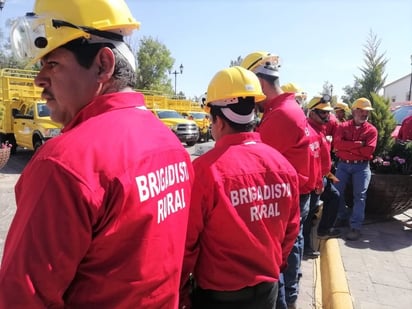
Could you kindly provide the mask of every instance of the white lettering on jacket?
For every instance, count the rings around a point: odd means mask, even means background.
[[[256,221],[263,220],[261,219],[268,218],[277,216],[281,215],[278,209],[278,204],[277,202],[275,203],[270,203],[267,205],[265,204],[261,205],[253,206],[250,208],[250,212],[251,222]]]
[[[152,172],[150,172],[145,175],[138,176],[135,178],[138,189],[140,200],[142,202],[155,197],[166,190],[173,185],[181,183],[189,180],[188,168],[185,161],[180,162],[168,165]]]
[[[185,204],[184,193],[184,189],[179,189],[181,190],[177,190],[173,193],[167,193],[166,196],[161,199],[158,200],[158,218],[157,222],[159,223],[165,220],[169,215],[173,214],[182,209],[186,206]]]
[[[272,200],[284,197],[291,197],[291,189],[289,183],[281,183],[279,184],[273,184],[261,186],[257,186],[242,188],[235,190],[230,191],[230,198],[233,206],[239,206],[237,205],[247,204],[259,201],[263,201]]]

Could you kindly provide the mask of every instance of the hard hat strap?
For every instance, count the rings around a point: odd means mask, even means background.
[[[116,41],[123,41],[123,36],[119,34],[111,32],[105,31],[101,31],[97,29],[91,27],[81,26],[75,25],[69,22],[61,20],[57,20],[53,19],[52,22],[53,27],[57,28],[64,27],[68,27],[77,29],[85,32],[89,34]]]

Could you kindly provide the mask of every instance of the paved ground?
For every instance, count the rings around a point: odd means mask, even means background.
[[[412,308],[412,229],[404,224],[406,222],[412,223],[412,209],[410,209],[403,214],[396,216],[393,219],[384,221],[367,219],[363,228],[361,240],[353,242],[339,240],[341,255],[355,309],[378,309],[401,308]],[[411,199],[412,197],[412,187],[411,189]]]
[[[348,242],[340,238],[339,243],[342,259],[355,309],[371,309],[412,308],[412,229],[403,223],[408,221],[412,226],[412,208],[406,212],[390,220],[383,221],[367,219],[364,226],[362,238],[358,241]],[[14,186],[25,164],[30,157],[30,153],[22,151],[0,171],[0,259],[2,255],[4,240],[15,210],[14,191]],[[315,266],[318,260],[303,260],[302,265],[303,276],[301,280],[301,289],[298,301],[298,309],[306,309],[315,308],[314,304],[319,304],[320,300],[315,300],[315,287],[318,280]],[[195,149],[190,147],[189,152],[194,153]]]

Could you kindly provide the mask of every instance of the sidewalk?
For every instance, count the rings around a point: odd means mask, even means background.
[[[412,219],[412,209],[410,209],[403,214],[396,216],[391,220],[382,221],[372,220],[366,220],[362,231],[362,236],[359,241],[351,242],[340,239],[339,244],[344,267],[353,301],[354,309],[371,309],[412,308],[412,229],[402,223]]]
[[[341,258],[333,262],[343,264],[344,276],[346,280],[354,309],[377,309],[412,308],[412,208],[403,214],[387,220],[380,220],[366,219],[362,232],[362,238],[358,241],[347,241],[343,239],[329,240],[337,242]],[[314,260],[303,260],[302,265],[303,276],[300,285],[301,290],[298,301],[298,309],[321,308],[322,300],[320,290],[330,290],[330,285],[322,288],[320,282],[319,267],[321,258]],[[331,272],[330,281],[338,280],[339,274]],[[333,270],[339,271],[338,264]],[[338,309],[347,309],[341,305]],[[333,295],[329,297],[339,297]]]

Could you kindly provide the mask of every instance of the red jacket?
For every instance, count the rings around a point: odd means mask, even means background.
[[[405,141],[408,140],[412,140],[412,115],[404,119],[398,133],[397,139]]]
[[[173,133],[145,108],[142,94],[125,92],[96,97],[91,103],[84,107],[65,129],[63,134],[46,142],[33,157],[24,170],[16,186],[17,211],[7,237],[0,273],[0,308],[143,308],[177,308],[180,276],[183,257],[193,172],[189,155]]]
[[[277,151],[261,142],[258,133],[238,133],[224,136],[216,142],[214,148],[192,162],[196,173],[191,204],[185,256],[182,275],[182,288],[181,303],[187,299],[188,293],[185,284],[190,273],[193,272],[199,286],[204,289],[221,290],[236,290],[262,282],[278,281],[280,269],[286,265],[287,257],[298,235],[300,216],[297,177],[296,172],[289,162]]]
[[[311,172],[308,180],[301,191],[305,193],[309,193],[315,190],[322,190],[323,186],[322,162],[321,155],[321,151],[322,139],[321,135],[314,130],[312,126],[308,125],[308,129],[310,133],[309,138],[310,136],[310,142],[309,146],[310,152],[309,162],[311,167]]]
[[[308,121],[311,127],[315,130],[319,137],[320,143],[320,148],[321,170],[321,174],[322,176],[326,176],[330,171],[332,162],[331,161],[331,145],[330,141],[328,141],[326,137],[327,131],[330,127],[327,125],[329,122],[325,124],[321,124],[317,122],[310,118],[308,118]]]
[[[306,183],[309,179],[310,175],[312,171],[309,162],[310,151],[309,146],[310,141],[307,120],[304,113],[296,101],[293,93],[284,93],[267,102],[265,108],[263,117],[257,130],[261,135],[262,141],[278,150],[281,154],[285,156],[298,173],[299,181],[300,194],[308,193],[311,191],[305,192]]]
[[[368,122],[364,122],[361,126],[356,127],[353,120],[349,120],[342,123],[338,126],[335,136],[334,145],[337,157],[343,160],[371,160],[376,147],[378,135],[377,130],[373,125]]]

